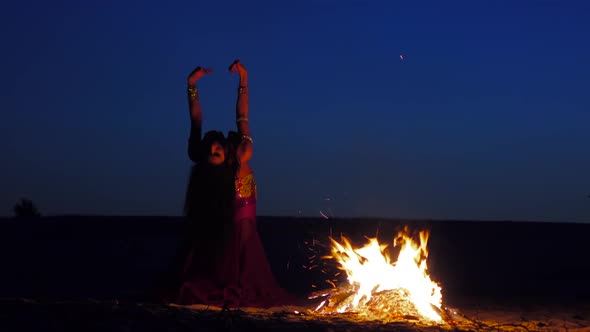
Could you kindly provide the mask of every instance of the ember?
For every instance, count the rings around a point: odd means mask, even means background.
[[[349,284],[329,290],[315,293],[312,297],[325,297],[324,301],[315,309],[319,313],[354,313],[365,318],[382,320],[407,319],[442,322],[441,313],[442,298],[441,287],[430,279],[427,270],[427,244],[429,233],[425,231],[419,232],[419,244],[410,237],[407,228],[400,232],[394,241],[394,247],[401,247],[396,261],[391,262],[386,249],[387,245],[380,244],[376,238],[369,239],[369,243],[360,249],[353,248],[349,240],[342,236],[342,243],[332,240],[331,256],[326,257],[335,259],[347,274]]]

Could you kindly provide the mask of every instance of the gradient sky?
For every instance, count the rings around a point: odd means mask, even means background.
[[[255,144],[253,163],[259,187],[259,215],[320,215],[320,211],[342,217],[360,216],[484,220],[590,221],[590,42],[590,3],[582,1],[317,1],[200,1],[178,2],[118,1],[16,1],[2,5],[0,16],[1,49],[0,150],[2,161],[0,176],[0,215],[12,215],[12,207],[20,197],[32,198],[43,214],[180,215],[190,164],[186,152],[189,125],[185,77],[197,65],[212,67],[217,72],[199,82],[205,129],[233,129],[237,78],[227,73],[227,66],[239,57],[250,72],[250,121]]]

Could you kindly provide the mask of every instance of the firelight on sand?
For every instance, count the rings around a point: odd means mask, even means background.
[[[380,244],[376,238],[370,238],[368,244],[358,249],[353,248],[349,240],[343,237],[341,243],[332,239],[331,258],[335,259],[347,274],[352,294],[347,299],[335,305],[332,312],[354,312],[371,316],[375,316],[376,311],[380,317],[396,311],[395,316],[412,315],[418,314],[422,319],[439,323],[443,321],[440,314],[442,303],[441,287],[431,279],[427,271],[427,243],[429,234],[426,230],[419,233],[419,243],[415,242],[409,235],[406,229],[399,233],[394,241],[394,247],[401,247],[396,261],[392,262],[386,250],[387,245]]]

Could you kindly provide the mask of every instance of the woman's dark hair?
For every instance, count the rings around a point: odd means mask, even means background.
[[[242,137],[236,132],[229,132],[227,139],[221,131],[209,131],[204,136],[201,142],[201,154],[206,160],[211,144],[217,142],[224,146],[225,152],[225,160],[223,164],[217,166],[211,165],[204,160],[193,165],[186,193],[184,209],[184,213],[187,218],[189,228],[188,232],[190,238],[204,244],[211,245],[211,241],[215,241],[223,233],[223,229],[230,225],[233,214],[233,207],[235,195],[235,178],[240,165],[237,150]]]
[[[226,139],[223,133],[220,131],[211,130],[206,133],[205,134],[202,140],[202,146],[205,148],[209,148],[214,142],[218,142],[222,145],[226,145]]]
[[[240,165],[240,161],[237,154],[238,149],[241,142],[241,135],[234,131],[229,131],[228,134],[225,145],[226,160],[227,164],[233,169],[234,173],[235,171],[234,175],[237,175],[237,171],[239,170]]]
[[[210,130],[206,133],[201,141],[201,156],[202,160],[206,160],[210,150],[211,145],[216,142],[222,145],[225,151],[225,159],[223,164],[229,166],[234,172],[234,176],[235,176],[240,166],[240,161],[237,154],[238,148],[241,142],[241,135],[234,131],[228,131],[227,139],[221,131]]]

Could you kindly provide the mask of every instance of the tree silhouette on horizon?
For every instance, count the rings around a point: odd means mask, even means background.
[[[41,215],[39,211],[32,201],[32,200],[24,198],[22,198],[13,208],[14,214],[15,212],[15,217],[19,218],[23,218],[40,217]]]

